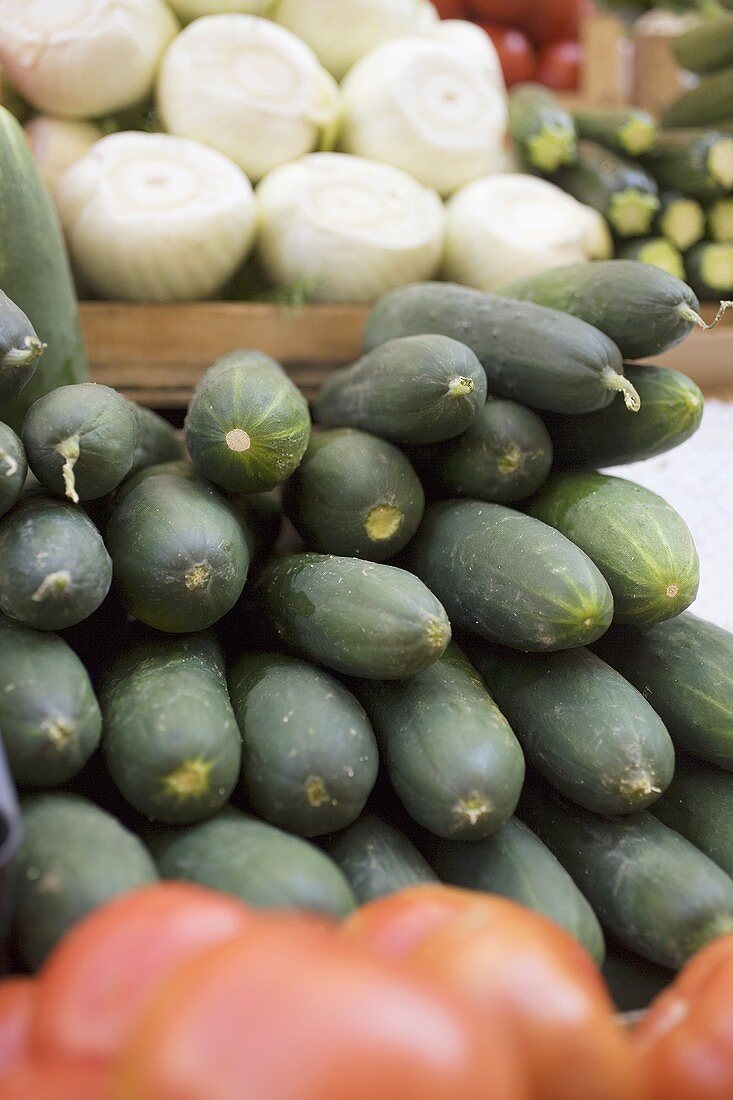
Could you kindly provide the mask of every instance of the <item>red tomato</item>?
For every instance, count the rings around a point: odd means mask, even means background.
[[[7,1072],[27,1055],[29,1030],[36,992],[36,982],[29,978],[11,978],[0,981],[0,1075]]]
[[[501,23],[516,27],[522,26],[529,17],[536,0],[468,0],[468,6],[470,13],[478,20]]]
[[[537,73],[537,81],[557,91],[573,91],[578,89],[580,81],[580,74],[582,58],[582,47],[577,41],[569,40],[552,44],[546,47],[541,51]]]
[[[442,1100],[471,1097],[495,1100],[525,1100],[512,1047],[498,1020],[489,1027],[471,1007],[437,987],[312,928],[295,935],[283,922],[273,918],[246,937],[214,948],[183,965],[158,991],[141,1020],[114,1078],[116,1100],[242,1100],[264,1097],[274,1100]]]
[[[522,27],[535,45],[540,46],[553,42],[570,39],[578,39],[581,19],[590,6],[582,0],[533,0],[529,14],[522,22]]]
[[[467,19],[466,3],[465,0],[432,0],[442,19]]]
[[[481,23],[482,28],[490,35],[499,56],[507,87],[535,79],[537,59],[535,50],[524,33],[517,29],[490,23]]]
[[[111,1100],[107,1073],[98,1068],[63,1061],[26,1064],[0,1080],[0,1097],[4,1100]]]

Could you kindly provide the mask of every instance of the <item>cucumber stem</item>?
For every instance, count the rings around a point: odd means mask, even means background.
[[[80,445],[78,433],[58,444],[55,449],[63,458],[62,475],[64,484],[65,494],[74,503],[79,503],[79,497],[76,491],[74,469],[76,463],[80,455]]]
[[[633,412],[638,412],[641,407],[641,400],[635,388],[628,378],[618,373],[611,366],[606,366],[602,372],[603,383],[608,389],[623,393],[624,401],[626,408]]]
[[[21,348],[12,347],[5,353],[0,361],[0,367],[14,367],[30,364],[34,362],[41,356],[47,345],[35,337],[28,336],[25,339]]]
[[[460,376],[452,379],[448,386],[448,395],[452,397],[458,397],[467,396],[473,393],[474,387],[473,379],[466,377]]]
[[[18,464],[14,457],[4,450],[0,448],[0,466],[7,466],[4,477],[11,477],[18,471]]]
[[[402,511],[392,504],[380,504],[371,509],[365,520],[364,527],[368,537],[373,541],[379,541],[387,539],[393,536],[399,528],[404,518]]]
[[[681,303],[677,308],[678,314],[683,318],[696,325],[705,331],[710,331],[716,328],[721,321],[726,312],[733,307],[733,301],[727,300],[722,300],[715,318],[710,324],[706,323],[702,317],[686,303]]]
[[[63,593],[68,589],[71,583],[71,575],[66,569],[48,574],[43,580],[36,591],[31,597],[33,602],[41,602],[51,593]]]

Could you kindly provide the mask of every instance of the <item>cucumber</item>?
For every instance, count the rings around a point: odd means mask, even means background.
[[[647,811],[621,818],[603,818],[571,805],[550,790],[533,783],[528,785],[522,799],[521,816],[558,857],[589,901],[602,923],[624,944],[643,957],[662,966],[678,969],[699,949],[718,935],[733,932],[733,882],[713,861]]]
[[[16,784],[37,787],[56,786],[66,781],[80,770],[100,742],[101,715],[86,669],[71,648],[60,638],[21,627],[0,614],[0,726],[4,748]]]
[[[281,490],[277,488],[266,492],[254,494],[234,494],[232,499],[245,520],[249,534],[250,548],[254,558],[260,558],[268,555],[276,545],[281,531],[283,515],[283,503]]]
[[[630,241],[622,245],[617,251],[618,259],[637,261],[655,267],[680,280],[684,279],[685,273],[685,267],[683,257],[678,248],[670,241],[664,237],[649,237]]]
[[[645,236],[649,233],[660,206],[657,184],[651,175],[638,164],[626,159],[595,142],[583,140],[578,143],[578,163],[560,170],[552,177],[555,183],[579,201],[596,209],[605,216],[615,234],[621,237]]]
[[[38,360],[45,348],[25,314],[0,289],[0,401],[7,401],[17,396],[28,383],[37,368]]]
[[[249,568],[250,552],[242,520],[235,508],[212,486],[195,477],[187,477],[174,473],[160,473],[145,477],[132,487],[114,507],[107,530],[107,543],[114,565],[115,579],[127,610],[143,622],[160,630],[183,633],[206,629],[231,609],[241,595]]]
[[[609,627],[613,610],[611,591],[596,567],[582,551],[552,529],[504,506],[473,501],[444,501],[428,509],[424,523],[409,548],[409,566],[443,602],[453,624],[513,648],[535,651],[556,650],[583,645],[599,637]]]
[[[14,431],[6,424],[0,422],[0,517],[10,510],[20,497],[25,483],[27,472],[27,458],[21,441]]]
[[[216,639],[206,634],[189,637],[166,638],[137,646],[114,657],[102,671],[100,697],[104,721],[103,754],[111,777],[130,805],[149,818],[172,824],[186,824],[210,816],[226,802],[238,781],[241,759],[241,740],[227,690],[223,658]]]
[[[648,808],[668,786],[674,773],[675,756],[672,742],[664,724],[643,696],[622,676],[588,649],[580,648],[560,653],[526,655],[478,643],[468,649],[488,688],[512,726],[530,764],[561,793],[580,806],[600,814],[621,815]]]
[[[405,455],[389,442],[361,431],[348,429],[326,430],[313,437],[300,466],[286,486],[284,504],[286,513],[309,547],[322,552],[384,561],[400,551],[412,537],[420,524],[424,508],[424,494],[420,480]]]
[[[553,458],[552,445],[547,429],[537,413],[515,402],[499,398],[489,400],[467,432],[453,440],[414,452],[411,456],[426,485],[434,495],[461,496],[497,503],[509,503],[526,498],[536,491],[549,475]]]
[[[365,813],[355,822],[332,839],[327,845],[328,854],[341,869],[347,879],[358,905],[422,884],[436,884],[439,880],[418,850],[406,837],[374,814]]]
[[[450,639],[450,624],[443,606],[418,578],[402,569],[345,557],[307,553],[293,553],[272,562],[260,576],[256,590],[267,618],[279,639],[298,653],[338,672],[369,679],[400,679],[413,676],[436,661],[442,655]]]
[[[619,397],[605,409],[580,417],[546,414],[545,423],[552,441],[555,465],[561,467],[580,467],[595,468],[636,462],[665,452],[681,444],[697,431],[702,419],[704,404],[703,394],[694,381],[678,371],[653,365],[627,364],[624,369],[641,398],[641,410],[634,416],[629,416]]]
[[[60,630],[84,620],[101,605],[109,590],[112,578],[112,563],[100,534],[87,515],[69,503],[37,495],[23,499],[0,522],[0,609],[9,617],[41,630]]]
[[[14,939],[23,963],[35,970],[63,935],[82,917],[119,894],[156,881],[157,876],[154,864],[141,841],[110,815],[87,799],[66,793],[40,795],[24,800],[22,807],[23,836],[15,859]]]
[[[707,223],[709,236],[714,243],[733,244],[733,197],[725,197],[718,199],[709,206],[707,217]],[[700,234],[700,239],[704,236],[704,232]]]
[[[285,829],[306,836],[319,836],[348,826],[359,816],[376,781],[379,759],[375,737],[367,717],[355,698],[331,675],[300,660],[274,653],[247,653],[236,662],[229,675],[231,697],[243,744],[243,788],[256,814]]]
[[[363,429],[398,443],[417,444],[436,442],[459,435],[469,427],[485,403],[487,391],[486,376],[474,352],[448,335],[423,335],[420,323],[412,334],[396,332],[397,339],[378,339],[379,347],[374,347],[354,364],[330,375],[317,396],[314,411],[316,422],[326,426],[346,426]]]
[[[705,236],[705,212],[699,200],[690,197],[678,191],[667,191],[660,193],[661,208],[658,215],[655,228],[659,233],[670,241],[682,252],[686,252]]]
[[[451,645],[439,661],[413,678],[400,683],[360,682],[353,687],[373,724],[390,780],[411,818],[437,836],[460,839],[480,839],[498,830],[516,808],[524,776],[524,757],[515,736],[472,665],[457,646]]]
[[[679,833],[708,856],[729,875],[733,876],[733,777],[730,773],[719,768],[687,758],[681,758],[678,762],[673,781],[667,791],[654,807],[653,812],[665,825]]]
[[[298,466],[306,449],[310,433],[310,417],[306,400],[276,361],[259,352],[242,351],[233,353],[213,365],[196,386],[189,405],[184,426],[186,444],[197,469],[212,482],[227,490],[252,493],[269,490],[285,481]]]
[[[51,199],[39,177],[22,128],[8,110],[0,106],[0,179],[2,183],[2,202],[0,206],[0,283],[4,291],[25,314],[46,349],[31,379],[14,400],[0,399],[0,419],[19,432],[25,412],[36,399],[57,387],[85,380],[88,371],[85,351],[78,320],[77,302],[61,229]]]
[[[711,130],[680,129],[662,132],[655,147],[643,158],[643,162],[663,189],[677,189],[696,198],[705,200],[724,195],[733,185],[733,136]]]
[[[635,398],[623,376],[623,366],[618,349],[607,337],[579,319],[529,303],[522,303],[449,283],[428,282],[401,287],[383,296],[372,309],[365,327],[365,346],[370,349],[394,338],[422,332],[438,332],[464,341],[476,353],[485,370],[491,395],[511,398],[535,408],[571,413],[585,413],[609,404],[618,390],[628,392],[630,405],[635,406]]]
[[[672,50],[676,59],[682,68],[702,75],[714,72],[726,67],[733,65],[733,16],[723,15],[718,18],[706,20],[671,39]]]
[[[705,241],[694,247],[686,256],[687,279],[702,300],[716,300],[733,294],[733,244],[709,242]]]
[[[607,946],[606,959],[601,972],[618,1011],[625,1013],[638,1012],[648,1008],[653,999],[673,981],[675,975],[673,971],[642,958],[613,939]]]
[[[696,325],[701,325],[698,300],[692,290],[680,280],[647,265],[628,259],[575,264],[545,272],[514,283],[503,290],[506,295],[571,313],[601,330],[617,345],[625,359],[637,359],[660,354],[683,341]],[[552,411],[574,412],[571,408]]]
[[[224,810],[210,820],[183,829],[171,830],[151,840],[161,877],[194,882],[233,895],[258,908],[313,910],[337,917],[343,917],[354,909],[355,901],[349,886],[341,871],[328,856],[306,840],[288,834],[273,826],[230,810]]]
[[[620,108],[588,107],[574,110],[573,117],[577,134],[584,139],[589,139],[607,148],[633,158],[641,155],[653,147],[657,139],[658,129],[655,119],[647,112],[636,107]]]
[[[678,128],[710,127],[720,123],[728,123],[733,116],[733,67],[726,67],[711,75],[704,77],[696,88],[686,92],[663,110],[661,119],[663,127]]]
[[[699,581],[699,563],[691,533],[679,514],[657,494],[628,480],[588,471],[568,471],[552,475],[527,507],[530,515],[554,527],[581,548],[593,561],[606,579],[613,594],[615,622],[646,624],[670,619],[685,610],[696,597]]]
[[[514,86],[509,97],[508,131],[521,157],[528,166],[544,173],[552,173],[562,165],[573,164],[577,156],[575,124],[572,117],[557,101],[548,88],[536,83],[527,83]]]
[[[172,424],[152,410],[144,406],[137,406],[138,424],[138,438],[134,450],[132,465],[129,474],[133,474],[139,470],[161,463],[183,459],[185,451],[181,437]]]
[[[516,817],[511,817],[498,833],[482,841],[470,844],[454,841],[445,841],[431,848],[431,862],[443,881],[455,886],[500,895],[542,914],[561,926],[585,947],[598,965],[602,964],[605,952],[604,937],[599,922],[588,902],[558,860],[530,829]]]

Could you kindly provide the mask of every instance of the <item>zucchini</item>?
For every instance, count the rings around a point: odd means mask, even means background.
[[[616,392],[625,391],[632,408],[636,399],[623,376],[623,366],[618,349],[607,337],[579,319],[528,302],[522,303],[453,284],[429,282],[401,287],[383,296],[372,309],[365,327],[365,346],[370,349],[394,338],[422,332],[438,332],[464,341],[476,354],[484,367],[491,395],[511,398],[534,408],[571,413],[586,413],[609,404]],[[472,420],[485,403],[481,397]],[[454,435],[468,428],[467,422]]]
[[[612,998],[619,1012],[627,1013],[636,1012],[646,1009],[658,994],[672,982],[675,976],[674,971],[650,962],[613,940],[607,944],[607,953],[602,973]]]
[[[622,238],[648,235],[660,206],[657,184],[651,175],[638,164],[626,159],[595,142],[583,140],[578,143],[578,163],[560,170],[552,177],[555,183],[579,201],[596,209],[605,216],[615,234]]]
[[[636,107],[620,108],[588,107],[574,110],[573,117],[576,130],[580,138],[592,140],[606,148],[632,158],[640,156],[653,147],[657,140],[658,128],[655,119],[647,112]]]
[[[643,158],[643,162],[663,189],[677,189],[696,198],[706,200],[725,194],[733,185],[733,136],[711,130],[680,129],[662,132],[655,147]]]
[[[152,410],[144,406],[137,406],[138,424],[138,438],[134,449],[132,465],[128,476],[140,470],[154,465],[183,459],[185,451],[181,437],[172,424]]]
[[[127,610],[143,622],[160,630],[172,632],[190,632],[206,629],[231,609],[241,595],[249,568],[250,552],[242,519],[236,509],[212,486],[197,478],[173,473],[153,473],[134,484],[113,509],[107,530],[107,543],[114,565],[115,579]]]
[[[656,230],[684,253],[705,237],[705,212],[699,200],[686,195],[678,191],[666,191],[660,194],[661,208],[656,221]]]
[[[694,293],[684,282],[654,268],[631,260],[614,260],[570,265],[536,275],[512,284],[502,291],[506,295],[571,313],[604,332],[619,348],[624,358],[632,360],[657,355],[682,342],[696,325],[704,325],[698,313],[699,303]],[[552,411],[575,412],[571,408]]]
[[[257,351],[239,351],[216,362],[196,386],[190,401],[184,425],[186,443],[195,467],[208,479],[226,490],[251,493],[270,490],[287,479],[297,467],[306,449],[310,433],[310,417],[306,400],[275,360]]]
[[[733,244],[716,243],[705,241],[694,247],[686,256],[687,279],[702,300],[716,300],[733,294]]]
[[[733,116],[733,67],[726,67],[711,75],[704,77],[696,88],[686,92],[663,110],[661,119],[663,127],[678,128],[713,127],[720,123],[728,123]]]
[[[444,607],[419,579],[402,569],[345,557],[307,553],[292,553],[271,563],[261,574],[256,588],[267,619],[280,640],[298,653],[338,672],[369,679],[402,679],[416,674],[440,658],[450,640],[451,628]]]
[[[617,251],[618,258],[640,262],[657,268],[680,280],[684,279],[685,273],[685,267],[682,255],[678,248],[670,241],[663,237],[649,237],[626,242]]]
[[[695,952],[718,935],[733,932],[733,882],[713,861],[647,811],[621,818],[602,818],[572,805],[550,790],[533,783],[524,790],[520,814],[562,862],[588,900],[603,924],[624,944],[646,959],[673,969],[679,969]]]
[[[407,458],[391,443],[361,431],[348,429],[325,430],[312,438],[300,466],[286,486],[284,500],[285,512],[310,548],[323,552],[383,561],[398,553],[412,537],[420,524],[424,508],[424,493],[419,479]]]
[[[172,824],[186,824],[210,816],[226,802],[238,781],[241,759],[241,740],[228,694],[222,654],[215,639],[205,634],[188,637],[165,638],[137,646],[113,657],[101,673],[100,699],[104,721],[103,752],[112,780],[129,803],[148,818]]]
[[[359,905],[422,884],[436,884],[439,880],[418,850],[406,837],[374,814],[366,813],[327,843],[327,850],[329,855],[341,869],[347,880]]]
[[[20,497],[25,483],[27,472],[27,458],[21,441],[14,431],[6,424],[0,422],[0,517],[10,510]]]
[[[36,478],[49,490],[74,502],[98,499],[115,489],[131,470],[138,438],[138,416],[136,406],[109,387],[92,383],[82,383],[59,388],[41,398],[30,407],[23,423],[22,437],[30,466]]]
[[[704,405],[703,394],[694,381],[678,371],[653,365],[627,364],[624,369],[641,398],[641,410],[634,416],[629,416],[619,398],[606,408],[582,417],[545,414],[545,422],[551,438],[556,466],[598,468],[637,462],[665,452],[679,445],[692,436],[700,426]]]
[[[480,839],[498,830],[515,809],[524,777],[524,757],[515,736],[472,665],[457,646],[451,645],[439,661],[409,680],[397,683],[359,682],[353,687],[373,724],[390,780],[411,818],[435,835],[460,839]]]
[[[580,648],[560,653],[526,655],[478,643],[468,649],[488,688],[512,726],[530,764],[566,797],[594,813],[614,815],[628,814],[648,807],[668,787],[674,771],[675,757],[672,741],[662,721],[642,695],[622,676],[588,649]]]
[[[598,966],[602,964],[605,952],[604,937],[598,920],[588,902],[555,856],[525,824],[512,816],[494,836],[471,844],[455,841],[445,841],[432,847],[430,853],[431,862],[443,881],[454,886],[500,895],[542,914],[562,927],[588,950]]]
[[[673,781],[665,794],[653,808],[654,813],[665,825],[679,833],[708,856],[729,875],[733,876],[733,775],[716,767],[687,758],[682,758],[678,762]]]
[[[257,908],[266,908],[312,910],[341,918],[354,909],[355,901],[345,877],[332,860],[311,843],[251,817],[225,809],[209,820],[183,829],[169,830],[150,841],[162,877],[198,883],[234,896]]]
[[[409,565],[444,604],[453,624],[513,648],[535,651],[556,650],[584,645],[599,637],[609,627],[614,609],[610,589],[596,567],[582,551],[552,529],[502,505],[472,501],[444,501],[429,508],[422,526],[409,549]]]
[[[615,621],[640,625],[662,621],[680,615],[696,598],[699,581],[699,562],[691,533],[680,515],[657,494],[628,480],[588,471],[568,471],[552,475],[527,507],[530,515],[554,527],[581,548],[592,560],[606,579],[613,594]]]
[[[35,970],[63,935],[82,917],[119,894],[156,881],[157,876],[154,864],[141,841],[112,816],[87,799],[67,793],[41,794],[24,800],[22,807],[22,840],[15,859],[15,883],[13,919],[14,940],[23,963]]]
[[[41,630],[60,630],[84,620],[101,605],[109,590],[112,578],[112,563],[99,532],[87,515],[69,503],[38,495],[24,498],[0,522],[0,609],[11,618]]]
[[[25,314],[0,289],[0,401],[7,401],[17,396],[27,384],[37,369],[39,359],[45,348]]]
[[[72,649],[60,638],[23,627],[0,615],[0,724],[4,749],[16,784],[37,787],[56,786],[66,781],[78,772],[99,744],[101,729],[101,714],[86,670]]]
[[[436,442],[459,435],[469,427],[485,403],[487,392],[486,376],[475,354],[463,344],[445,335],[422,335],[423,328],[418,324],[419,331],[392,339],[387,336],[374,342],[384,346],[375,347],[351,366],[331,374],[322,387],[315,401],[314,412],[316,421],[325,426],[346,426],[363,429],[398,443],[419,444]]]
[[[57,387],[86,380],[88,371],[85,351],[78,320],[77,302],[61,229],[50,197],[38,174],[22,129],[8,110],[0,106],[0,179],[2,183],[2,202],[0,206],[0,283],[5,292],[26,316],[46,349],[31,379],[14,400],[0,399],[0,419],[19,431],[25,412],[35,400]]]
[[[733,244],[733,197],[722,197],[712,203],[707,212],[707,224],[709,237],[714,243]],[[701,232],[700,239],[705,235]]]
[[[721,15],[720,17],[706,20],[671,39],[672,50],[676,59],[682,68],[701,75],[708,74],[733,65],[733,17],[729,15]]]
[[[552,173],[563,165],[574,164],[577,155],[576,130],[572,116],[561,106],[549,89],[539,84],[527,83],[514,86],[509,96],[508,131],[521,157],[528,166],[543,173]]]
[[[376,741],[369,721],[355,698],[331,675],[300,660],[274,653],[247,653],[236,662],[228,675],[231,697],[243,744],[243,789],[257,815],[289,831],[306,836],[319,836],[348,826],[359,816],[376,781],[379,761]]]

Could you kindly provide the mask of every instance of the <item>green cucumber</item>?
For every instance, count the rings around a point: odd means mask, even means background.
[[[692,248],[686,257],[687,279],[702,300],[714,301],[733,294],[733,244],[704,241]]]
[[[307,553],[293,553],[272,562],[260,576],[256,589],[268,620],[280,640],[298,653],[340,673],[371,679],[400,679],[413,676],[436,661],[442,655],[450,639],[450,624],[443,606],[418,578],[402,569],[345,557]]]
[[[677,189],[696,198],[705,200],[724,195],[733,185],[733,136],[713,130],[680,129],[661,133],[656,145],[643,159],[643,163],[653,175],[662,189]]]
[[[70,503],[37,495],[23,499],[0,522],[0,609],[11,618],[41,630],[60,630],[80,622],[99,607],[109,591],[112,579],[112,563],[100,534],[88,516]]]
[[[198,883],[234,896],[257,908],[312,910],[341,918],[354,909],[355,899],[343,874],[331,859],[311,843],[251,817],[226,809],[210,820],[182,829],[170,830],[152,840],[151,845],[162,877]]]
[[[444,501],[429,508],[422,526],[409,549],[409,565],[442,601],[454,625],[513,648],[534,651],[558,650],[583,645],[598,638],[610,625],[613,609],[611,593],[599,570],[581,550],[552,529],[502,505],[472,501]]]
[[[341,869],[359,905],[422,884],[436,884],[439,880],[418,850],[406,837],[374,814],[366,812],[355,822],[332,839],[327,845],[328,854]]]
[[[614,599],[614,620],[621,623],[644,624],[658,622],[677,616],[689,606],[696,597],[699,581],[699,562],[691,533],[679,514],[657,494],[628,480],[588,471],[568,471],[552,475],[528,506],[529,514],[553,527],[570,539],[592,559],[609,584]]]
[[[673,830],[664,826],[649,810],[621,818],[602,818],[572,805],[550,790],[531,782],[524,791],[520,815],[558,857],[578,885],[601,920],[623,944],[650,961],[674,969],[681,967],[693,954],[716,936],[733,931],[733,881],[710,859]]]
[[[250,548],[254,558],[266,557],[275,547],[281,531],[283,515],[283,502],[280,488],[256,494],[234,494],[232,498],[245,520],[250,538]]]
[[[27,472],[27,458],[21,440],[8,425],[0,422],[0,517],[10,510],[20,497],[25,483]]]
[[[578,157],[576,163],[557,172],[553,177],[555,183],[579,201],[596,209],[605,216],[614,232],[620,237],[632,237],[648,235],[660,206],[657,185],[651,175],[638,164],[626,159],[595,142],[583,140],[578,143]]]
[[[578,109],[573,112],[575,127],[580,138],[592,140],[607,148],[633,158],[641,155],[653,147],[657,139],[658,129],[655,119],[647,112],[635,107],[621,108],[587,107]]]
[[[679,191],[667,191],[660,193],[661,208],[656,221],[656,230],[675,245],[682,253],[686,252],[705,236],[705,212],[699,200],[690,197]]]
[[[624,358],[632,360],[660,354],[683,341],[696,325],[702,325],[697,297],[685,283],[656,268],[630,260],[614,260],[575,264],[545,272],[511,284],[502,291],[505,295],[571,313],[601,330],[618,346]],[[572,413],[574,408],[553,410]]]
[[[678,128],[713,127],[720,123],[728,123],[733,115],[733,67],[728,67],[703,78],[697,87],[684,93],[677,99],[663,110],[661,119],[663,127]]]
[[[682,68],[702,75],[714,72],[733,64],[733,17],[727,14],[720,17],[706,20],[671,39],[671,46],[675,57]]]
[[[149,818],[172,824],[186,824],[210,816],[226,802],[238,781],[241,759],[241,740],[227,690],[223,658],[216,639],[204,634],[190,637],[166,638],[134,647],[113,658],[102,672],[100,698],[104,720],[103,752],[110,776],[130,805]]]
[[[86,670],[72,649],[60,638],[23,627],[0,615],[0,726],[3,744],[14,780],[19,785],[36,787],[55,786],[65,782],[80,770],[100,742],[101,714]]]
[[[708,856],[729,875],[733,876],[733,776],[728,771],[688,758],[681,758],[678,762],[673,781],[667,791],[654,807],[653,812],[665,825],[679,833]]]
[[[0,401],[7,401],[17,396],[30,380],[38,366],[38,360],[45,348],[25,314],[0,289]]]
[[[685,277],[685,267],[683,257],[678,248],[670,241],[664,237],[648,237],[627,242],[619,247],[617,254],[618,258],[640,262],[655,267],[680,280]]]
[[[286,486],[284,502],[286,513],[309,548],[322,552],[384,561],[400,551],[413,536],[421,521],[424,507],[424,494],[420,480],[405,455],[389,442],[361,431],[346,428],[323,431],[312,438],[301,464]]]
[[[26,314],[38,337],[47,346],[33,376],[14,400],[0,403],[0,419],[19,431],[26,410],[38,398],[57,387],[85,380],[88,372],[85,351],[78,320],[78,312],[73,283],[61,230],[51,199],[38,174],[22,128],[8,110],[0,106],[0,180],[2,184],[2,202],[0,206],[0,284],[7,295]]]
[[[575,124],[572,117],[558,102],[550,90],[542,85],[534,83],[518,84],[510,91],[508,131],[522,159],[532,168],[544,173],[552,173],[562,165],[573,164],[577,156]]]
[[[629,416],[619,397],[606,408],[582,417],[546,414],[545,423],[551,437],[555,466],[597,468],[637,462],[665,452],[681,444],[697,431],[702,419],[704,404],[703,394],[695,382],[680,372],[654,365],[626,364],[625,371],[641,398],[641,410],[634,416]]]
[[[489,690],[513,728],[530,764],[564,795],[580,806],[599,814],[622,815],[647,808],[668,787],[674,771],[675,757],[672,741],[661,719],[638,691],[614,669],[589,650],[581,648],[554,654],[522,654],[477,642],[468,649]]]
[[[607,952],[602,974],[614,1002],[619,1012],[628,1013],[641,1011],[647,1009],[654,998],[673,981],[675,975],[673,970],[652,963],[613,940],[607,943]]]
[[[431,847],[430,856],[433,867],[444,882],[460,887],[500,895],[542,914],[562,927],[585,947],[599,966],[603,962],[605,948],[603,933],[593,910],[570,876],[552,853],[528,827],[516,817],[511,817],[498,833],[482,841],[471,843],[445,841]]]
[[[140,839],[122,826],[118,820],[86,799],[72,794],[40,794],[23,801],[22,809],[23,836],[15,860],[15,883],[13,916],[14,940],[24,963],[35,970],[63,935],[82,917],[119,894],[156,881],[157,876],[154,864]]]
[[[707,212],[707,223],[709,235],[713,243],[733,244],[733,197],[723,197],[712,203]],[[704,232],[700,234],[700,239],[704,236]]]
[[[233,353],[214,364],[197,385],[190,401],[184,427],[187,446],[195,466],[208,479],[226,490],[251,493],[269,490],[285,481],[297,467],[306,449],[310,433],[310,417],[306,400],[276,361],[259,352],[242,351]]]
[[[516,808],[524,776],[524,758],[516,738],[473,666],[454,643],[434,665],[408,680],[398,683],[363,682],[354,684],[354,690],[372,721],[391,782],[410,816],[436,836],[461,839],[480,839],[498,830]]]
[[[459,435],[469,427],[485,403],[487,390],[486,375],[472,350],[448,335],[423,335],[421,330],[412,334],[396,332],[397,340],[387,337],[354,364],[330,375],[317,396],[314,411],[316,422],[326,426],[346,426],[363,429],[398,443],[417,444],[436,442]]]
[[[138,422],[138,438],[134,451],[132,465],[128,476],[144,468],[161,463],[183,459],[185,449],[180,435],[168,421],[152,410],[144,406],[137,406]]]
[[[229,611],[241,595],[249,568],[250,554],[242,519],[235,508],[212,486],[195,477],[187,477],[174,473],[160,473],[141,478],[114,507],[107,530],[107,542],[114,566],[116,582],[127,610],[143,622],[160,630],[172,632],[191,632],[207,628]]]
[[[331,675],[301,660],[273,653],[248,653],[239,658],[228,675],[231,697],[243,744],[243,788],[256,814],[286,830],[308,836],[322,835],[348,826],[359,816],[376,781],[379,761],[376,741],[368,719],[356,699]]]

